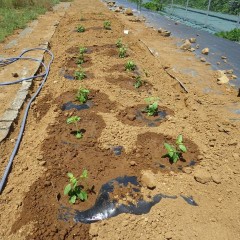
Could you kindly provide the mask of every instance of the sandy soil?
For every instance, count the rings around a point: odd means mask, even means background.
[[[62,18],[50,44],[55,57],[49,77],[40,95],[31,109],[23,140],[16,158],[6,187],[0,197],[0,239],[92,239],[96,240],[129,239],[217,239],[240,239],[240,212],[239,204],[240,166],[239,121],[232,121],[238,116],[225,108],[239,102],[236,91],[230,87],[217,85],[215,72],[195,58],[193,53],[181,52],[176,45],[177,39],[161,37],[154,29],[146,28],[144,22],[130,22],[134,17],[112,12],[102,3],[96,0],[76,0]],[[66,173],[71,172],[77,175],[85,168],[89,170],[89,181],[97,194],[91,193],[87,202],[74,204],[73,209],[83,210],[93,206],[101,185],[118,176],[135,175],[141,179],[142,170],[151,170],[150,176],[154,181],[154,191],[142,186],[141,192],[145,196],[153,196],[158,193],[178,196],[178,199],[163,199],[151,209],[148,214],[140,215],[122,214],[115,217],[91,224],[74,223],[73,221],[65,222],[58,219],[60,205],[70,206],[67,201],[67,197],[63,195],[63,190],[68,181]],[[146,97],[160,97],[159,105],[168,112],[168,116],[155,127],[136,123],[137,119],[132,119],[132,109],[144,106]],[[184,141],[189,150],[185,157],[187,161],[175,167],[160,157],[164,154],[163,141],[172,142],[181,132],[184,137]],[[82,81],[68,80],[63,76],[63,71],[72,74],[75,68],[74,63],[70,61],[77,53],[79,46],[84,46],[91,50],[86,55],[89,62],[84,67],[89,76]],[[62,111],[62,105],[70,100],[76,103],[75,96],[80,86],[90,89],[91,93],[90,97],[94,104],[90,109],[79,111],[74,110]],[[19,123],[15,122],[15,128],[7,140],[0,145],[1,159],[0,173],[2,173],[16,137]],[[84,132],[83,139],[77,140],[72,133],[75,129],[66,123],[66,117],[77,115],[81,117],[80,125]],[[115,43],[120,36],[128,48],[128,58],[119,58]],[[138,90],[131,88],[129,81],[140,74],[148,85]],[[136,73],[128,73],[123,67],[127,60],[133,60],[139,69]],[[166,73],[166,69],[180,79],[189,91],[185,93],[177,81]],[[199,206],[189,205],[181,196],[192,196]],[[114,156],[112,146],[123,146],[123,153],[119,156]],[[104,20],[111,21],[112,30],[103,29]],[[83,25],[87,30],[83,33],[75,32],[78,25]],[[160,54],[153,56],[145,46],[152,48]],[[183,72],[184,68],[196,72],[194,76]],[[188,164],[192,158],[197,162],[193,167]],[[204,93],[203,88],[211,88],[212,92]],[[123,34],[124,29],[130,29],[128,36]],[[168,167],[164,170],[158,166],[164,164]]]

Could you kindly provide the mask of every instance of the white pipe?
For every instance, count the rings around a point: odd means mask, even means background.
[[[185,9],[186,11],[185,19],[187,19],[187,15],[188,11],[189,0],[187,0]]]
[[[205,20],[205,28],[208,22],[209,13],[211,4],[211,0],[209,0],[208,4],[207,15],[207,16]]]

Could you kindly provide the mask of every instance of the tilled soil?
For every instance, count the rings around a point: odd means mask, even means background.
[[[239,220],[240,149],[239,140],[239,121],[229,121],[238,117],[224,108],[224,104],[238,102],[236,91],[227,86],[218,86],[215,82],[215,73],[206,66],[198,62],[191,53],[180,52],[175,45],[175,40],[162,37],[153,29],[146,28],[143,22],[128,21],[134,17],[111,12],[104,4],[96,0],[84,1],[76,0],[61,21],[51,42],[51,49],[55,56],[48,79],[41,93],[31,109],[23,140],[4,191],[0,197],[1,225],[0,233],[3,239],[142,239],[240,239]],[[63,205],[78,210],[85,210],[93,206],[102,185],[112,179],[124,175],[137,176],[142,186],[141,193],[147,198],[159,193],[178,197],[174,199],[162,199],[148,214],[140,215],[122,214],[116,217],[91,224],[76,223],[71,220],[66,222],[59,219],[59,210]],[[89,173],[88,183],[92,189],[86,202],[77,201],[75,205],[68,204],[68,197],[62,193],[68,181],[67,173],[71,172],[76,176],[80,175],[83,169],[87,169]],[[203,75],[211,87],[222,94],[204,94],[197,78],[175,72],[177,76],[187,87],[189,93],[184,92],[177,81],[168,75],[165,69],[172,69],[179,64],[185,68],[190,67],[199,72],[199,78]],[[162,157],[166,152],[162,143],[175,144],[176,136],[181,135],[188,150],[176,164],[171,163],[168,158]],[[136,111],[146,107],[145,97],[159,97],[159,109],[166,113],[162,119],[155,121],[159,116],[151,117],[145,116],[145,122],[136,118]],[[92,77],[81,80],[67,80],[62,73],[62,69],[71,75],[78,68],[75,59],[79,47],[87,47],[86,62],[82,64],[83,69],[90,73]],[[78,110],[74,108],[67,110],[62,107],[70,102],[80,107],[76,99],[78,88],[86,88],[90,90],[88,109]],[[1,144],[0,148],[4,153],[3,166],[18,134],[14,130],[5,143]],[[77,123],[83,134],[83,139],[77,139],[74,134],[76,130],[75,125],[69,125],[65,122],[69,116],[78,116],[82,119]],[[128,48],[128,57],[119,59],[115,43],[120,36]],[[132,60],[137,64],[137,71],[132,73],[125,71],[125,62]],[[154,185],[154,190],[150,190],[142,178],[142,173],[150,175]],[[133,87],[136,75],[140,75],[146,84],[138,89]],[[180,195],[192,196],[199,206],[191,206]],[[145,45],[153,47],[161,54],[159,58],[152,55]],[[102,23],[106,20],[111,21],[112,30],[105,30]],[[113,150],[117,146],[122,146],[122,155],[116,156]],[[75,31],[78,25],[83,25],[87,30],[81,34]],[[111,197],[122,201],[119,189]],[[129,35],[123,35],[123,29],[129,29]],[[149,121],[158,123],[153,126]],[[16,122],[16,129],[20,123]]]

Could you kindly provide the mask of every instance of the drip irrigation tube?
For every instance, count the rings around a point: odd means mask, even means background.
[[[50,70],[50,66],[53,61],[54,57],[53,53],[49,50],[45,48],[39,48],[41,47],[37,48],[34,48],[25,50],[17,57],[8,58],[2,59],[0,61],[0,67],[6,66],[19,60],[27,60],[39,62],[44,68],[44,73],[24,78],[14,81],[9,81],[1,83],[0,82],[0,86],[6,86],[8,85],[20,83],[20,82],[28,80],[32,80],[36,78],[41,77],[43,78],[41,83],[40,85],[34,94],[29,101],[25,110],[23,118],[21,124],[19,133],[14,147],[3,175],[0,182],[0,194],[1,194],[6,183],[8,176],[10,172],[11,168],[15,155],[16,155],[21,142],[25,127],[29,110],[32,103],[38,95],[40,92],[48,76]],[[31,51],[35,51],[37,50],[41,50],[49,54],[51,58],[47,66],[43,63],[43,59],[41,60],[34,58],[28,57],[24,57],[24,54]]]

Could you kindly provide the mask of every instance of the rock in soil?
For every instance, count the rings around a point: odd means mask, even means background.
[[[190,43],[196,43],[196,38],[191,38],[189,39]]]
[[[212,174],[212,181],[216,183],[216,184],[220,184],[221,183],[221,179],[219,175],[216,174]]]
[[[159,28],[158,30],[158,34],[159,32],[161,36],[168,37],[171,35],[171,32],[166,30],[162,28]]]
[[[217,79],[217,83],[221,85],[221,84],[225,84],[229,82],[229,78],[225,75]]]
[[[188,50],[191,49],[191,43],[188,39],[186,40],[185,41],[180,47],[180,49],[184,50]]]
[[[156,179],[154,175],[151,171],[145,171],[142,176],[141,179],[142,184],[148,188],[152,190],[153,189],[156,187]]]
[[[201,54],[208,55],[209,53],[209,48],[205,48],[204,49],[203,48],[201,52],[203,53]]]
[[[198,182],[204,184],[205,184],[211,181],[212,179],[211,175],[210,174],[210,173],[203,169],[199,169],[195,171],[194,174],[194,179]]]
[[[129,16],[132,16],[133,14],[133,13],[132,9],[129,8],[125,10],[125,14]]]
[[[136,117],[134,114],[128,114],[127,117],[128,120],[133,121],[137,118]]]

